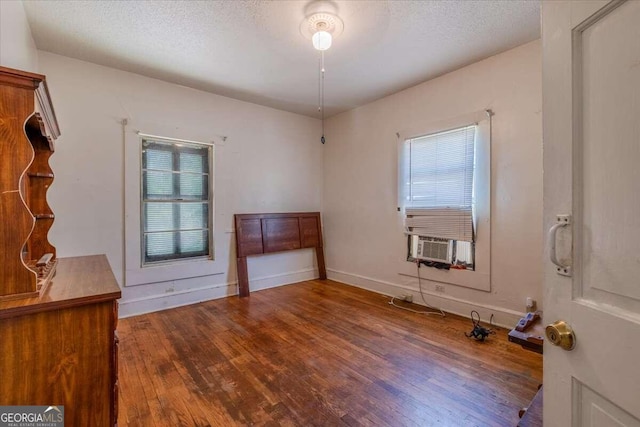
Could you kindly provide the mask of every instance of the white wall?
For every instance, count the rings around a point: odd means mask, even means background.
[[[233,213],[301,211],[320,211],[322,195],[322,150],[319,120],[231,99],[45,52],[39,52],[41,73],[46,74],[62,133],[51,161],[56,178],[49,194],[49,202],[57,217],[49,239],[57,248],[59,257],[106,253],[119,283],[123,284],[123,147],[121,119],[126,118],[134,122],[171,124],[179,135],[181,130],[190,133],[228,136],[224,145],[217,145],[215,155],[215,262],[223,273],[204,277],[125,287],[120,307],[122,316],[209,299],[235,293],[235,256],[233,226]],[[252,290],[317,277],[312,250],[249,258],[249,273]]]
[[[119,282],[123,284],[123,155],[121,118],[142,122],[173,122],[178,130],[197,129],[197,134],[228,135],[228,141],[216,148],[216,261],[223,274],[124,288],[120,312],[125,315],[185,304],[235,293],[235,255],[233,251],[232,213],[265,211],[322,210],[326,259],[330,278],[388,294],[415,292],[414,300],[419,301],[416,279],[398,274],[406,264],[397,206],[397,171],[396,132],[486,109],[494,110],[492,152],[492,239],[491,292],[484,292],[447,284],[444,293],[435,293],[435,282],[423,282],[429,303],[467,315],[470,309],[478,309],[485,320],[494,312],[498,323],[511,324],[523,311],[527,295],[541,302],[541,251],[542,166],[540,42],[536,41],[329,119],[326,124],[327,145],[318,143],[319,123],[315,119],[267,108],[44,52],[39,52],[40,72],[46,74],[63,133],[51,162],[57,177],[48,197],[57,218],[50,237],[61,257],[106,253]],[[249,259],[252,289],[304,280],[317,275],[311,250]]]
[[[541,303],[542,202],[541,45],[535,41],[331,118],[326,123],[327,144],[324,152],[324,185],[323,212],[326,260],[329,277],[387,294],[414,293],[414,301],[420,301],[416,279],[398,274],[406,262],[406,243],[397,211],[397,171],[396,132],[490,108],[494,112],[492,133],[491,268],[491,292],[485,292],[447,284],[444,293],[435,293],[435,282],[422,282],[428,301],[447,310],[468,315],[471,309],[477,309],[486,321],[493,312],[499,324],[512,324],[525,310],[525,299],[528,295]]]
[[[22,1],[17,0],[15,1],[0,1],[0,65],[7,67],[33,72],[38,72],[38,52],[36,48],[26,16]]]

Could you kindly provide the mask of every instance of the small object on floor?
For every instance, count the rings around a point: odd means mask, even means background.
[[[524,332],[531,327],[532,324],[536,322],[536,320],[540,318],[540,313],[538,312],[529,312],[525,317],[521,318],[517,325],[516,325],[515,329],[520,332]]]
[[[475,310],[471,312],[471,319],[474,326],[472,330],[469,334],[465,333],[468,338],[472,337],[479,341],[483,342],[490,334],[496,333],[491,329],[485,328],[480,325],[480,314]],[[477,317],[477,321],[474,317],[474,312]]]
[[[513,329],[508,334],[508,340],[517,344],[520,344],[523,348],[542,354],[543,350],[544,332],[544,327],[542,323],[542,311],[536,311],[534,314],[538,316],[529,325],[525,325],[524,328],[520,326],[523,323],[527,324],[526,319],[528,316],[523,317]],[[524,331],[521,331],[517,329],[524,329]]]
[[[490,330],[479,325],[475,325],[470,334],[464,334],[468,337],[472,337],[479,341],[483,341],[491,334]]]

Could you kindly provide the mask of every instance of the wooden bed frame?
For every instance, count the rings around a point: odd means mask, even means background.
[[[326,279],[326,272],[324,260],[320,212],[304,212],[302,213],[274,213],[240,214],[234,214],[236,235],[237,272],[240,297],[246,297],[250,294],[247,266],[247,256],[308,248],[315,248],[320,279]]]

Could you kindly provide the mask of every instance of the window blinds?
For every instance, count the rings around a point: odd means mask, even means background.
[[[150,140],[144,139],[143,143],[142,160],[142,175],[143,258],[143,262],[147,263],[172,259],[209,255],[209,209],[210,205],[209,190],[209,146]]]
[[[473,200],[474,154],[476,126],[472,125],[443,132],[410,139],[405,142],[403,163],[404,175],[403,191],[404,195],[405,223],[409,233],[455,240],[474,241],[473,222]]]

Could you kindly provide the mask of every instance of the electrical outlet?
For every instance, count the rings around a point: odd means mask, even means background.
[[[445,286],[443,285],[435,285],[435,291],[438,292],[444,293],[445,291]]]
[[[534,298],[528,297],[526,299],[526,308],[528,312],[530,312],[535,311],[536,305],[536,301],[532,299]]]

